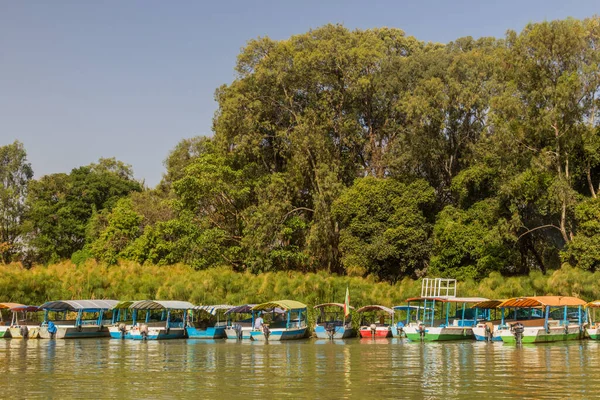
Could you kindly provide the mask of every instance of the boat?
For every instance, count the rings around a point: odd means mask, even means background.
[[[245,305],[235,306],[226,311],[225,315],[227,318],[227,325],[224,330],[227,339],[234,339],[241,340],[239,339],[251,340],[251,332],[253,328],[253,313],[252,308],[257,304],[247,304]],[[285,313],[282,309],[279,313]],[[244,316],[247,318],[240,318]]]
[[[118,319],[109,327],[110,337],[120,339],[147,340],[159,340],[185,338],[186,332],[185,327],[187,316],[187,311],[194,308],[193,304],[183,301],[142,300],[140,301],[126,301],[115,305],[113,312],[121,313],[125,308],[130,312],[131,320],[125,322]]]
[[[43,339],[93,338],[110,336],[108,328],[110,320],[104,320],[104,314],[115,306],[118,302],[115,300],[59,300],[45,303],[38,308],[44,310],[44,319],[39,329],[39,337]],[[76,314],[74,319],[67,318],[74,313]],[[50,319],[51,313],[54,313],[55,318]]]
[[[7,303],[0,303],[0,338],[10,338],[11,336],[10,332],[11,320],[4,320],[4,316],[2,312],[4,310],[10,310],[14,307],[22,306],[22,304],[16,303],[11,303],[5,302]],[[12,319],[14,319],[14,312],[12,315]]]
[[[543,317],[542,311],[538,308],[525,308],[523,309],[515,308],[511,310],[500,306],[505,300],[488,300],[471,306],[476,310],[478,320],[477,325],[472,329],[476,340],[481,341],[502,342],[502,338],[498,334],[499,329],[508,323],[512,323],[518,321],[526,321]]]
[[[600,340],[600,322],[596,318],[596,309],[600,307],[600,300],[596,300],[591,302],[590,302],[585,305],[586,315],[585,322],[586,320],[586,335],[589,339],[596,340]]]
[[[361,338],[386,338],[392,336],[391,326],[393,321],[394,311],[388,307],[380,305],[367,305],[356,310],[356,313],[360,315],[360,322],[359,333]]]
[[[227,326],[227,322],[224,316],[224,312],[234,307],[230,305],[214,305],[210,306],[206,305],[204,306],[197,306],[192,309],[194,311],[188,311],[187,317],[186,330],[188,338],[195,339],[221,339],[226,337],[225,328]]]
[[[456,297],[456,280],[444,278],[424,278],[422,282],[421,297],[407,299],[407,305],[417,303],[419,307],[416,311],[416,321],[411,321],[411,310],[407,312],[407,323],[403,330],[410,341],[444,341],[474,339],[473,328],[477,322],[477,311],[467,306],[489,300],[478,297]]]
[[[400,305],[392,307],[392,309],[394,312],[392,320],[391,328],[392,336],[398,338],[406,337],[404,330],[404,328],[407,323],[407,319],[411,314],[416,322],[416,312],[419,308],[418,306]],[[401,318],[403,317],[396,318],[397,313],[403,313],[407,317]]]
[[[36,306],[17,304],[13,305],[9,308],[12,313],[12,318],[9,330],[11,338],[20,339],[35,339],[39,337],[40,321],[32,319],[30,314],[40,311],[40,307]],[[1,303],[0,308],[4,304],[8,303]],[[18,318],[20,314],[21,318]]]
[[[319,339],[343,339],[353,337],[357,334],[356,333],[352,326],[352,319],[350,314],[346,317],[344,312],[346,305],[343,303],[325,303],[314,306],[314,310],[318,310],[314,332]],[[354,307],[349,306],[349,310],[354,310]]]
[[[505,323],[498,328],[498,334],[504,343],[539,343],[582,339],[584,335],[584,309],[586,302],[579,298],[567,296],[536,296],[532,297],[520,297],[506,300],[497,307],[509,309],[524,309],[528,310],[539,309],[541,318],[533,318]]]
[[[250,332],[252,340],[265,341],[276,341],[300,339],[306,337],[307,326],[306,322],[307,312],[307,305],[293,300],[279,300],[260,304],[252,307],[253,317],[252,324],[253,328]],[[283,314],[274,312],[277,308],[284,311]],[[264,321],[259,326],[258,321]],[[262,320],[264,315],[267,320]]]

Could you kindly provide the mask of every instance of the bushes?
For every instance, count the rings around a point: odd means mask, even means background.
[[[255,303],[285,298],[301,301],[311,306],[325,302],[343,302],[346,287],[350,288],[351,305],[379,304],[390,306],[402,304],[406,298],[418,296],[420,292],[420,282],[406,278],[393,284],[378,281],[371,277],[364,278],[331,275],[324,272],[305,274],[298,272],[271,272],[258,275],[234,272],[231,268],[221,267],[198,271],[185,265],[159,266],[144,266],[130,261],[109,267],[90,260],[79,266],[69,262],[47,266],[36,266],[28,270],[18,264],[0,265],[0,301],[11,301],[32,304],[40,304],[49,300],[81,298],[111,298],[123,300],[158,299],[168,300],[173,299],[190,301],[195,304],[236,304]],[[506,278],[495,272],[480,281],[468,280],[459,283],[458,294],[462,296],[480,296],[490,298],[504,298],[526,295],[570,295],[592,300],[600,298],[600,272],[590,272],[565,266],[561,269],[544,274],[534,271],[527,276]]]

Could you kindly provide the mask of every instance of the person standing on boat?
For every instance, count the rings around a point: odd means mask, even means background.
[[[262,314],[263,313],[259,312],[258,316],[255,321],[254,328],[256,330],[262,330],[263,325],[263,321]]]

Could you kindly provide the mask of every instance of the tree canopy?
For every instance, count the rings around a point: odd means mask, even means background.
[[[25,243],[40,263],[76,255],[77,260],[91,256],[110,264],[127,259],[142,263],[163,265],[182,262],[200,269],[224,264],[248,272],[295,271],[371,276],[391,281],[430,274],[478,279],[492,272],[511,275],[556,269],[563,263],[594,271],[600,264],[596,249],[600,240],[597,199],[600,188],[600,131],[598,119],[600,84],[600,17],[573,19],[528,24],[521,32],[508,31],[504,38],[459,38],[448,44],[427,43],[390,27],[352,31],[340,25],[328,25],[279,41],[266,37],[250,40],[238,56],[234,81],[215,90],[218,109],[214,117],[213,136],[185,139],[167,156],[165,177],[157,189],[145,189],[133,179],[131,169],[114,159],[33,180],[20,179],[21,194],[10,192],[20,214],[8,244]],[[5,180],[3,194],[15,186]]]

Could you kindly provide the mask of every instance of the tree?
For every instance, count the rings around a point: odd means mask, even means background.
[[[25,149],[22,143],[15,141],[14,143],[0,147],[0,256],[3,262],[7,263],[11,261],[14,255],[18,253],[22,244],[23,224],[23,220],[26,210],[26,205],[25,201],[27,194],[28,184],[33,175],[33,171],[30,163],[28,163]]]
[[[419,276],[425,273],[429,257],[431,226],[425,216],[425,212],[430,210],[435,200],[433,189],[422,180],[407,185],[392,179],[384,179],[368,177],[356,180],[353,186],[344,191],[333,207],[333,214],[339,223],[340,231],[340,248],[342,255],[342,262],[349,274],[356,275],[374,274],[382,278],[394,281],[405,275]]]
[[[29,211],[28,218],[32,228],[29,244],[37,254],[37,261],[45,263],[70,258],[74,252],[82,249],[87,242],[96,239],[87,237],[89,224],[93,217],[105,210],[111,210],[121,198],[132,192],[142,190],[141,184],[133,179],[131,167],[113,159],[101,159],[99,163],[73,169],[70,174],[55,174],[44,176],[38,181],[32,182],[28,198]]]

